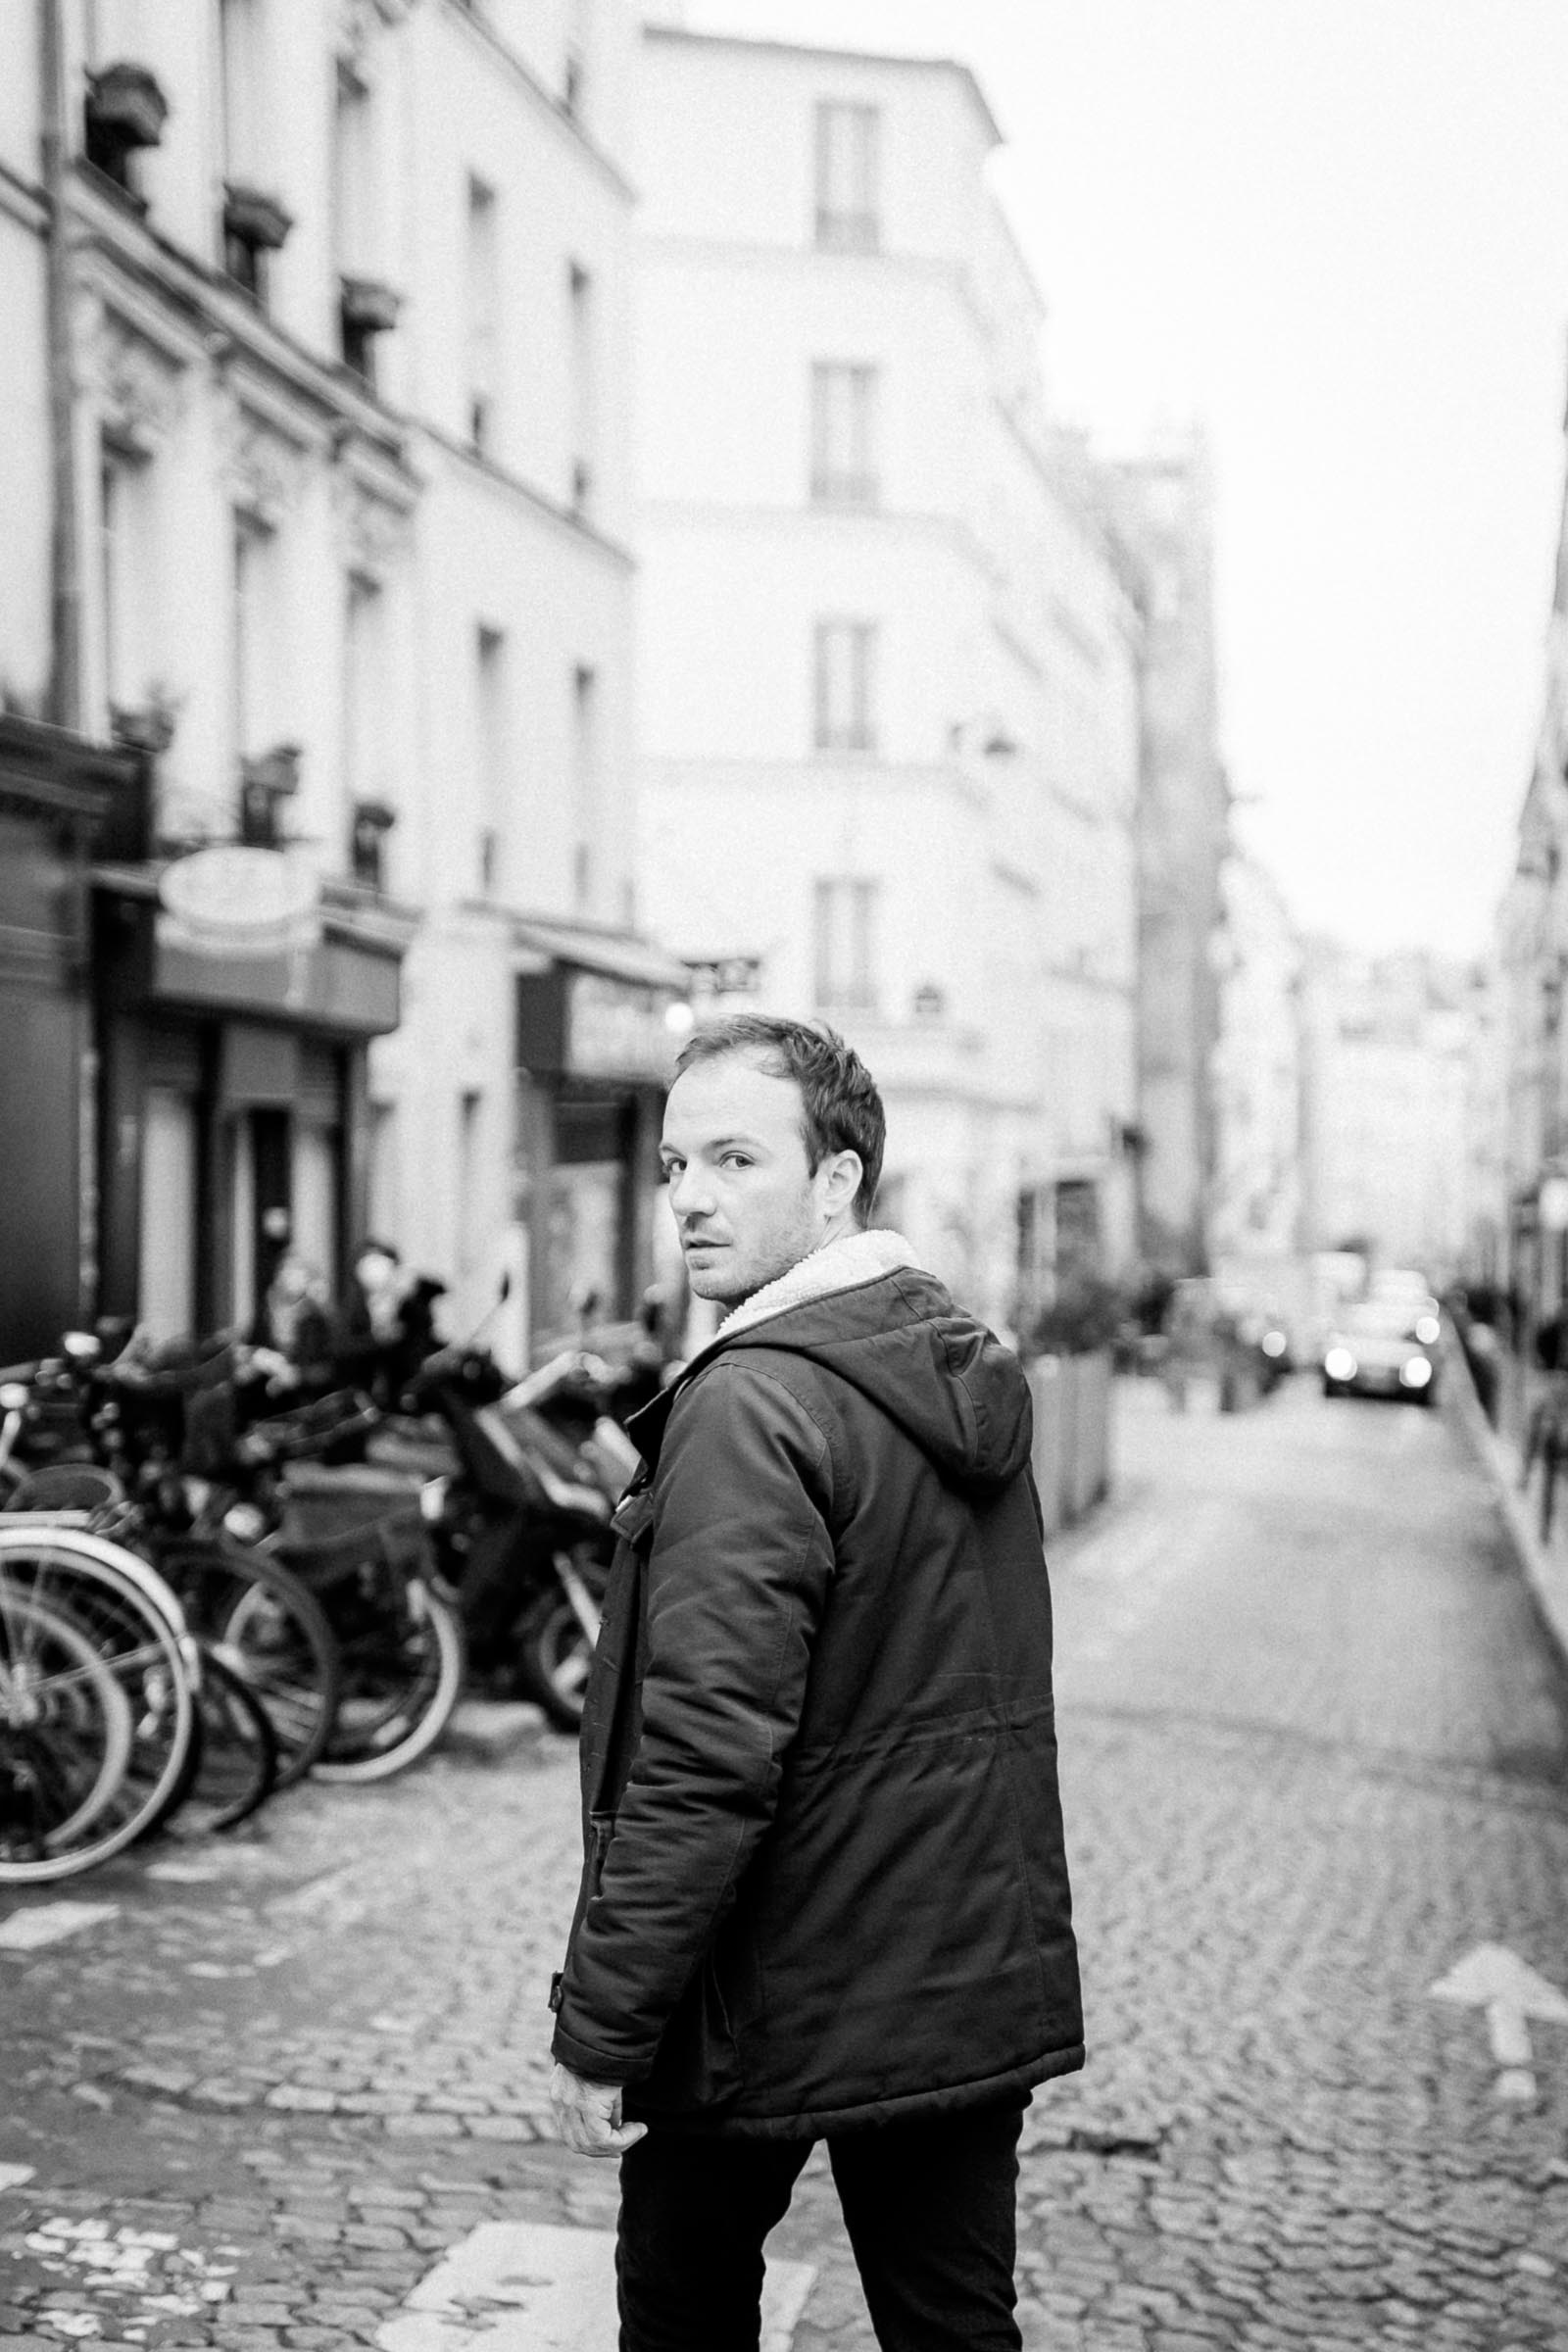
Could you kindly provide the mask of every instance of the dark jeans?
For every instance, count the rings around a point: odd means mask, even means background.
[[[871,2129],[827,2141],[835,2183],[879,2345],[889,2352],[1020,2352],[1022,2340],[1014,2321],[1015,2208],[1021,2102]],[[809,2151],[809,2142],[689,2137],[656,2129],[622,2157],[617,2267],[621,2352],[759,2352],[763,2238],[784,2214]]]

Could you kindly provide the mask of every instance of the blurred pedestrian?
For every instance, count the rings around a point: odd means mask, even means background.
[[[298,1253],[286,1250],[279,1258],[248,1337],[277,1385],[292,1387],[321,1387],[332,1378],[334,1336],[326,1278]],[[277,1359],[267,1367],[268,1356]]]
[[[368,1238],[356,1253],[352,1270],[352,1289],[341,1322],[336,1351],[336,1376],[341,1382],[360,1387],[381,1403],[395,1402],[437,1345],[433,1302],[445,1294],[446,1285],[437,1278],[411,1274],[394,1245]]]
[[[1016,2352],[1013,2272],[1018,2132],[1031,2086],[1082,2065],[1082,2021],[1056,1776],[1050,1601],[1030,1462],[1030,1396],[1017,1359],[951,1299],[897,1234],[866,1230],[882,1160],[884,1112],[870,1073],[842,1040],[794,1022],[749,1016],[718,1023],[686,1046],[666,1107],[662,1154],[691,1286],[726,1311],[716,1335],[630,1425],[646,1463],[626,1498],[581,1739],[586,1855],[576,1918],[556,1988],[553,2094],[563,2137],[581,2154],[622,2158],[617,2268],[621,2352],[757,2346],[764,2236],[785,2211],[813,2140],[825,2139],[879,2343],[900,2352],[950,2344]]]

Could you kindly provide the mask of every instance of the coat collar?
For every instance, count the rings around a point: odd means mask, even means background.
[[[667,1389],[627,1420],[626,1429],[651,1470],[657,1462],[665,1425],[676,1396],[691,1378],[735,1338],[806,1304],[875,1280],[887,1274],[917,1265],[916,1255],[904,1236],[888,1230],[857,1231],[820,1246],[733,1309],[710,1340],[693,1354]]]

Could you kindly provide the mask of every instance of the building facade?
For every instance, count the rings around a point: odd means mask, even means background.
[[[1207,1224],[1210,1254],[1217,1274],[1238,1273],[1250,1266],[1284,1265],[1296,1260],[1302,1246],[1304,1067],[1301,994],[1301,951],[1287,906],[1272,877],[1254,858],[1235,851],[1221,869],[1222,922],[1218,937],[1218,1030],[1212,1079],[1215,1115],[1215,1173]]]
[[[1566,486],[1545,641],[1542,709],[1533,764],[1519,818],[1515,865],[1498,909],[1492,961],[1493,1019],[1498,1038],[1497,1211],[1503,1231],[1500,1279],[1511,1291],[1523,1338],[1568,1301],[1568,1025],[1563,1003],[1568,972],[1568,490]]]
[[[6,614],[0,655],[8,695],[128,756],[134,780],[96,838],[90,939],[96,1248],[82,1301],[172,1331],[250,1321],[278,1253],[291,1247],[338,1286],[358,1239],[377,1229],[451,1286],[453,1316],[472,1319],[511,1267],[510,1346],[522,1353],[562,1293],[630,1314],[647,1272],[647,1108],[682,974],[631,932],[630,564],[623,439],[630,191],[623,173],[634,46],[620,0],[468,8],[451,0],[55,0],[0,33],[0,259],[14,334],[5,360],[24,428],[0,455],[5,511],[19,515],[47,608]],[[598,1007],[542,1044],[526,1001],[536,983]],[[569,1105],[580,1084],[609,1123],[575,1158]]]
[[[1061,1275],[1120,1260],[1131,1242],[1133,805],[1137,783],[1137,618],[1076,454],[1048,429],[1039,375],[1040,299],[986,180],[998,130],[976,82],[961,66],[655,29],[645,39],[637,331],[643,835],[650,917],[701,975],[712,1006],[755,1004],[831,1019],[864,1052],[882,1086],[891,1121],[882,1209],[967,1300],[1007,1327],[1026,1317]]]
[[[1142,460],[1117,467],[1112,484],[1114,512],[1135,564],[1143,603],[1142,741],[1138,818],[1138,1005],[1139,1245],[1148,1265],[1169,1275],[1196,1275],[1207,1269],[1218,1148],[1212,1072],[1219,1034],[1218,929],[1222,915],[1220,873],[1229,850],[1229,792],[1219,751],[1213,559],[1213,495],[1202,436],[1194,433]]]
[[[1309,1246],[1318,1250],[1357,1250],[1376,1262],[1420,1269],[1436,1287],[1452,1279],[1463,1263],[1468,1216],[1466,1116],[1470,1080],[1468,997],[1474,976],[1464,964],[1417,951],[1373,957],[1319,939],[1307,944],[1303,981],[1307,1067],[1306,1215]]]

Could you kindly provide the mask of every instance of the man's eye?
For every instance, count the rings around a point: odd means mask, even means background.
[[[723,1153],[720,1163],[721,1166],[731,1166],[746,1167],[753,1164],[748,1155],[737,1152]]]
[[[661,1162],[659,1172],[659,1182],[668,1184],[679,1170],[681,1163],[667,1160]]]

